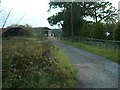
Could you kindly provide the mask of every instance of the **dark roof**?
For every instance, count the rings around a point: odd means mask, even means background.
[[[6,28],[6,30],[17,29],[22,29],[22,27],[8,27],[10,28]]]
[[[46,29],[51,30],[50,28],[46,27],[42,29],[42,30]]]
[[[2,28],[4,29],[0,28],[0,34],[2,34],[7,31],[7,28]]]
[[[46,27],[33,27],[33,29],[38,30],[42,30],[46,29],[51,30],[50,28]]]
[[[18,29],[22,29],[22,27],[11,27],[4,29],[3,33],[4,32],[6,32]]]
[[[2,33],[4,36],[9,35],[15,34],[13,35],[17,34],[15,35],[19,34],[19,33],[22,28],[23,27],[8,27],[10,28],[6,28]]]

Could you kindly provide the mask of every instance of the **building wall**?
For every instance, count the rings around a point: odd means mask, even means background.
[[[45,32],[46,33],[48,37],[52,36],[52,34],[51,30],[47,29],[43,29],[42,32],[44,33]]]
[[[48,30],[48,36],[52,36],[51,30]]]
[[[35,34],[38,35],[38,34],[42,34],[49,37],[52,36],[53,36],[53,34],[51,30],[52,29],[50,29],[46,27],[38,27],[33,29],[37,30],[36,31]]]

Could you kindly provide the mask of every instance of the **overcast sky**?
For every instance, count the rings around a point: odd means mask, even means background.
[[[57,10],[55,10],[51,12],[47,12],[47,11],[49,8],[49,0],[0,0],[2,1],[1,5],[7,14],[13,7],[13,9],[10,15],[10,16],[7,21],[6,26],[10,26],[9,25],[17,23],[20,19],[21,18],[23,19],[18,23],[21,24],[29,24],[33,26],[34,27],[44,27],[55,28],[55,26],[53,27],[50,26],[47,20],[48,17],[54,14],[54,13],[59,11],[59,9]],[[112,2],[114,7],[118,8],[118,3],[120,0],[106,0]],[[2,25],[1,23],[0,28]],[[0,15],[4,15],[2,14],[0,14]]]

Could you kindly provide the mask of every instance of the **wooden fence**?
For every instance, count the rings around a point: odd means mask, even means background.
[[[93,45],[97,47],[102,48],[107,50],[108,49],[112,50],[114,52],[118,52],[118,51],[120,47],[120,41],[108,40],[98,39],[88,38],[74,37],[72,38],[60,38],[60,40],[64,40],[67,41],[65,40],[69,41],[80,42],[90,45]]]

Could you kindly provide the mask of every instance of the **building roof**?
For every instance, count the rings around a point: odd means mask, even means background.
[[[46,29],[51,30],[50,28],[46,27],[33,27],[33,29],[38,30],[42,30]]]
[[[19,34],[21,29],[23,28],[21,27],[9,27],[5,29],[6,30],[3,30],[2,34],[4,35],[2,36],[13,35],[18,35]]]
[[[45,26],[42,30],[46,29],[51,30],[50,28],[46,27]]]

